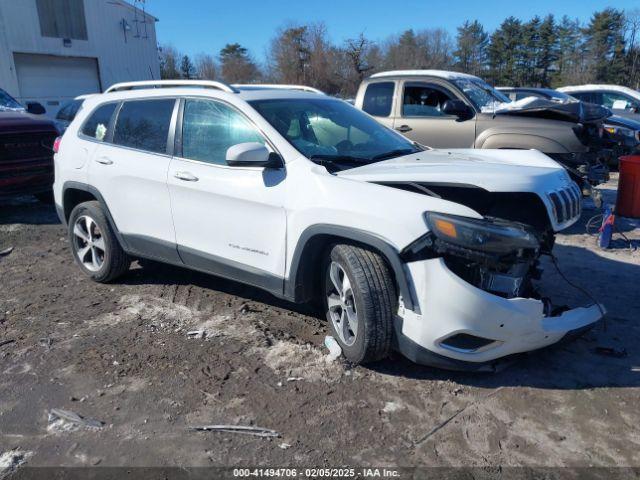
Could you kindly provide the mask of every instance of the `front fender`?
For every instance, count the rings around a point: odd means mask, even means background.
[[[489,131],[485,131],[480,136],[476,142],[476,148],[487,149],[531,149],[538,150],[545,153],[571,153],[561,143],[552,139],[538,135],[523,133],[493,133]]]

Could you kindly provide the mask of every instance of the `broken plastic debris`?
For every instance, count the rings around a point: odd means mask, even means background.
[[[280,444],[279,447],[280,448],[284,450],[285,450],[291,447],[291,445],[287,443],[284,443],[284,442]]]
[[[329,353],[327,358],[331,361],[333,361],[340,357],[342,353],[342,349],[336,340],[331,336],[325,336],[324,344],[329,349]]]
[[[196,330],[188,332],[187,333],[187,337],[192,338],[200,339],[205,337],[205,331],[203,330]]]
[[[213,431],[231,433],[236,433],[252,435],[262,437],[280,437],[279,433],[273,430],[259,427],[236,425],[205,425],[203,426],[198,426],[190,427],[190,430],[199,431]]]
[[[52,427],[56,428],[62,427],[61,430],[69,430],[69,428],[64,428],[62,424],[66,423],[76,426],[91,428],[101,428],[104,426],[104,422],[97,420],[83,417],[76,413],[71,411],[60,409],[51,409],[48,418],[50,428]]]
[[[10,247],[0,250],[0,256],[4,256],[8,255],[13,251],[14,247]]]
[[[383,412],[388,413],[395,412],[403,409],[403,405],[397,402],[392,401],[390,402],[386,402],[384,408],[383,407]]]
[[[287,382],[290,382],[301,381],[305,378],[301,377],[288,377],[287,380]]]

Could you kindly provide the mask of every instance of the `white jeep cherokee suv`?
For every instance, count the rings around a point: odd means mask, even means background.
[[[455,369],[481,369],[503,356],[540,348],[592,326],[601,316],[601,307],[557,308],[536,292],[535,281],[540,275],[539,256],[550,252],[556,232],[576,222],[581,210],[581,193],[561,166],[537,151],[432,150],[416,145],[343,101],[302,89],[232,87],[216,82],[159,81],[114,85],[103,94],[87,99],[61,140],[55,158],[55,201],[60,218],[68,227],[73,254],[82,271],[97,282],[109,282],[126,272],[133,258],[146,258],[202,271],[265,289],[278,297],[298,303],[321,298],[332,330],[347,359],[356,363],[378,360],[395,348],[415,362]]]

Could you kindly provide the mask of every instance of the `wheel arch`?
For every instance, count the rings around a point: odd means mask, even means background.
[[[117,226],[103,197],[97,189],[90,185],[78,182],[68,181],[64,183],[62,190],[62,209],[59,213],[64,224],[66,225],[73,209],[79,204],[88,201],[97,201],[100,205],[113,231],[121,246],[127,250],[127,245],[122,236]]]
[[[302,232],[295,249],[290,264],[288,279],[285,283],[285,297],[290,298],[297,302],[304,302],[312,299],[317,290],[319,278],[317,267],[322,260],[322,256],[330,246],[339,243],[354,244],[368,248],[376,252],[387,262],[399,292],[402,296],[405,307],[419,313],[419,308],[415,300],[416,296],[399,255],[398,250],[384,239],[368,232],[348,227],[324,224],[309,226]]]
[[[556,140],[540,135],[522,132],[498,132],[484,131],[478,138],[476,142],[476,148],[487,149],[534,149],[546,153],[567,153],[568,149]]]

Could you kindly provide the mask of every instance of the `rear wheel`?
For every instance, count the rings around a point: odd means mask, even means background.
[[[326,313],[333,335],[340,345],[346,358],[355,363],[366,363],[384,358],[390,353],[393,331],[394,312],[397,307],[397,299],[394,281],[387,265],[380,255],[370,250],[353,245],[339,244],[332,247],[325,261],[324,268],[324,296]]]
[[[89,201],[77,205],[71,213],[69,221],[69,237],[74,257],[81,269],[94,280],[101,283],[110,281],[120,276],[129,269],[131,259],[122,249],[98,201]]]

